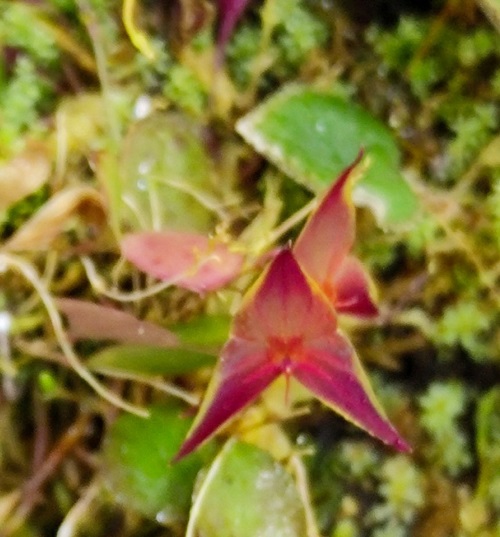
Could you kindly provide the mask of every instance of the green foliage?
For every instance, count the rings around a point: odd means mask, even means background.
[[[451,135],[448,149],[450,161],[446,173],[448,179],[464,172],[478,152],[492,136],[498,126],[498,102],[494,95],[498,73],[487,67],[487,62],[498,62],[500,51],[498,36],[491,28],[477,28],[470,32],[459,27],[445,26],[436,35],[432,34],[433,28],[431,20],[403,17],[394,31],[382,31],[376,27],[371,28],[366,36],[382,59],[385,68],[392,74],[403,72],[414,95],[422,102],[432,93],[446,95],[436,106],[438,116],[443,117]],[[481,78],[484,89],[477,96],[470,88],[465,71],[470,71],[470,76]]]
[[[360,479],[375,475],[380,463],[380,459],[376,451],[367,448],[366,443],[351,441],[346,441],[341,444],[340,457],[349,473],[354,477]]]
[[[460,39],[458,47],[458,57],[461,64],[467,67],[470,67],[476,65],[496,52],[500,52],[500,47],[497,35],[489,29],[483,28],[479,28]]]
[[[332,537],[358,537],[359,534],[358,529],[355,523],[352,519],[344,519],[339,522],[335,527],[334,531],[332,533]]]
[[[373,507],[370,513],[370,518],[377,523],[400,523],[409,524],[414,520],[419,510],[424,504],[424,492],[422,476],[412,461],[407,456],[399,455],[387,460],[382,466],[380,470],[381,482],[378,488],[378,492],[385,501]]]
[[[228,66],[235,82],[238,86],[243,88],[250,83],[253,61],[260,49],[261,29],[256,26],[244,23],[231,40],[226,51]]]
[[[195,525],[201,535],[208,537],[253,537],[258,535],[264,537],[303,537],[306,533],[305,516],[298,492],[291,477],[280,464],[272,459],[268,453],[248,444],[237,442],[230,442],[224,449],[207,474],[204,482],[198,492],[196,518]]]
[[[325,23],[313,15],[306,8],[300,0],[293,0],[286,3],[286,6],[278,2],[279,6],[276,18],[279,22],[276,26],[276,43],[278,47],[280,56],[280,61],[284,61],[291,66],[298,66],[305,58],[308,53],[314,49],[324,45],[328,37],[328,32]]]
[[[420,397],[419,401],[422,411],[420,420],[422,426],[433,441],[428,454],[435,463],[441,466],[452,475],[456,475],[471,465],[471,459],[465,434],[460,425],[459,420],[464,415],[467,398],[467,392],[461,384],[453,382],[441,383],[436,382],[431,385],[425,394]]]
[[[355,188],[354,199],[372,209],[378,221],[386,226],[409,221],[416,211],[418,202],[399,171],[399,150],[389,130],[364,109],[331,93],[319,91],[312,87],[298,87],[282,90],[239,120],[236,127],[238,132],[261,153],[273,162],[288,175],[314,192],[321,192],[353,160],[360,149],[364,147],[367,159],[367,169]]]
[[[49,189],[47,185],[44,185],[36,192],[24,198],[10,207],[6,212],[5,217],[0,220],[0,239],[5,239],[9,237],[45,203],[49,197]]]
[[[416,220],[412,229],[407,234],[405,238],[405,244],[409,254],[413,257],[418,257],[424,255],[429,247],[435,246],[438,241],[443,238],[443,231],[435,219],[431,215],[427,214],[421,216]]]
[[[500,390],[497,386],[482,396],[477,406],[476,424],[477,423],[476,443],[480,467],[479,480],[477,491],[479,498],[489,501],[500,516]]]
[[[186,67],[175,63],[167,72],[167,79],[163,88],[165,96],[181,108],[193,114],[200,115],[206,106],[207,96],[202,85],[193,72]]]
[[[302,0],[292,0],[284,2],[280,0],[267,0],[262,7],[260,14],[264,30],[252,24],[242,24],[231,40],[227,53],[231,73],[239,86],[244,87],[250,82],[255,60],[261,53],[265,54],[272,67],[266,71],[272,75],[272,80],[281,79],[292,75],[301,65],[312,51],[323,47],[328,39],[328,27],[325,21],[312,12],[308,3]],[[270,38],[270,42],[263,43],[264,33]],[[261,84],[267,82],[263,78]]]
[[[34,6],[20,2],[16,2],[6,3],[4,2],[0,4],[0,41],[5,46],[9,46],[21,49],[26,54],[30,56],[31,60],[40,65],[53,65],[59,58],[60,53],[52,35],[45,25],[41,23]]]
[[[493,319],[490,312],[484,311],[480,303],[476,300],[461,299],[458,303],[448,306],[441,317],[433,327],[433,338],[439,343],[443,345],[450,346],[459,344],[470,353],[471,357],[476,360],[480,360],[485,357],[487,350],[483,336],[490,326]]]
[[[471,106],[463,105],[456,110],[453,110],[451,114],[447,114],[450,127],[454,134],[454,137],[451,141],[448,147],[450,157],[452,161],[450,168],[451,174],[458,174],[470,164],[472,160],[491,138],[496,131],[498,126],[499,116],[499,109],[497,104],[489,103],[478,103]]]
[[[38,72],[34,61],[26,56],[20,56],[16,62],[12,76],[0,91],[0,155],[15,147],[20,142],[19,137],[28,126],[33,133],[42,128],[38,121],[40,108],[51,93],[49,84]]]
[[[151,407],[151,416],[146,419],[131,415],[123,415],[114,422],[107,436],[102,455],[102,472],[106,486],[119,502],[165,524],[172,524],[187,519],[195,478],[205,459],[206,454],[198,452],[175,465],[169,464],[190,425],[189,420],[181,418],[179,407],[170,405]]]

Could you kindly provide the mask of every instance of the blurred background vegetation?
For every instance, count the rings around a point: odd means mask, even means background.
[[[247,536],[500,537],[500,135],[500,6],[497,0],[397,1],[262,0],[250,2],[227,45],[223,65],[214,67],[216,29],[223,12],[210,0],[31,0],[0,0],[0,536]],[[285,145],[276,160],[271,147],[243,139],[235,130],[238,121],[289,86],[310,88],[336,97],[347,111],[360,109],[386,127],[398,156],[398,181],[408,183],[418,209],[402,221],[386,226],[364,206],[358,209],[357,253],[370,268],[379,289],[381,315],[376,321],[345,324],[392,422],[413,447],[412,455],[397,454],[312,401],[283,409],[282,391],[272,389],[212,444],[175,466],[168,465],[189,426],[193,407],[204,390],[236,304],[255,274],[250,270],[224,290],[204,296],[170,286],[159,286],[120,257],[120,239],[126,231],[173,228],[217,235],[255,260],[264,247],[297,236],[294,217],[318,190],[296,170]],[[356,111],[352,120],[370,138],[370,125]],[[101,305],[96,311],[62,300],[70,297]],[[128,315],[110,321],[109,306]],[[352,158],[360,147],[346,147]],[[397,195],[387,202],[397,210]]]

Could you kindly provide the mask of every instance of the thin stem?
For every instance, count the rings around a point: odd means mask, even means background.
[[[173,384],[159,379],[155,377],[128,372],[112,371],[103,370],[99,372],[103,375],[125,380],[129,380],[142,383],[150,386],[158,390],[183,400],[192,406],[196,406],[200,403],[199,398]]]
[[[297,486],[302,503],[304,507],[307,531],[307,537],[320,537],[320,535],[312,506],[308,480],[306,470],[300,457],[296,453],[290,457],[290,462],[297,482]]]
[[[78,375],[94,389],[96,393],[112,404],[122,409],[142,417],[148,417],[148,412],[144,409],[138,407],[123,400],[100,383],[97,379],[82,363],[73,349],[64,329],[61,317],[57,309],[54,301],[49,292],[41,280],[34,267],[16,256],[5,253],[0,253],[0,265],[9,266],[19,271],[30,283],[38,294],[45,307],[51,321],[55,336],[70,366]]]
[[[188,525],[186,531],[185,537],[196,537],[196,525],[206,495],[210,485],[215,477],[216,477],[220,467],[224,459],[226,452],[230,450],[237,440],[233,438],[226,442],[223,448],[213,462],[200,488],[192,506],[189,517]]]
[[[280,225],[272,231],[264,241],[260,243],[259,248],[263,250],[267,248],[276,242],[286,233],[296,225],[306,218],[318,205],[318,198],[316,197],[291,216]]]

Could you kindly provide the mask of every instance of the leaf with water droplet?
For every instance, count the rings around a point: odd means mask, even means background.
[[[201,127],[180,113],[156,114],[136,123],[130,130],[123,143],[119,163],[120,191],[121,200],[120,209],[120,220],[130,230],[158,230],[164,228],[205,232],[211,229],[213,214],[210,207],[220,204],[213,182],[213,164],[202,142]]]
[[[293,87],[281,91],[239,120],[236,130],[253,146],[292,178],[316,192],[324,191],[347,165],[353,161],[360,148],[364,147],[369,163],[368,168],[354,190],[354,199],[358,204],[370,206],[381,225],[404,223],[413,216],[417,208],[417,199],[409,187],[399,169],[399,150],[389,129],[362,108],[335,95],[306,87]]]
[[[195,526],[199,534],[205,537],[302,537],[307,534],[304,509],[292,478],[283,467],[266,452],[254,446],[240,442],[229,442],[214,463],[199,491],[199,497],[194,500],[199,504],[196,520],[190,521],[190,525]]]

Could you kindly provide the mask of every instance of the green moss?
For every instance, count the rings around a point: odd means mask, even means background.
[[[477,103],[470,106],[466,105],[448,115],[448,120],[450,127],[454,134],[454,138],[449,143],[448,149],[451,160],[450,173],[454,175],[458,175],[469,165],[479,152],[493,136],[498,126],[499,109],[497,104],[489,103]]]
[[[476,444],[479,462],[479,479],[477,489],[477,494],[479,498],[490,502],[492,506],[500,517],[500,388],[496,387],[491,390],[481,397],[477,406],[476,421]]]
[[[32,194],[24,198],[13,205],[7,210],[5,216],[0,215],[0,239],[4,240],[11,236],[15,231],[21,227],[23,223],[27,221],[49,198],[50,191],[48,186],[44,185],[38,190]]]
[[[444,235],[438,223],[432,215],[426,214],[421,217],[415,223],[411,230],[407,233],[405,243],[408,253],[413,257],[418,257],[424,254],[428,248],[433,246]]]
[[[420,397],[419,401],[422,412],[420,419],[420,423],[431,439],[432,443],[426,455],[436,464],[448,471],[451,475],[455,475],[469,467],[472,461],[466,436],[458,421],[463,415],[468,397],[465,389],[461,384],[453,382],[435,383],[431,385],[426,393]]]
[[[420,44],[428,33],[428,25],[427,21],[408,17],[403,17],[395,30],[389,32],[380,30],[378,26],[372,26],[367,33],[367,40],[374,45],[375,50],[382,58],[387,67],[392,70],[399,70],[407,66],[413,57]]]
[[[373,532],[373,537],[407,537],[408,533],[407,528],[403,524],[391,521],[383,525],[376,528]]]
[[[31,56],[31,60],[43,65],[50,65],[57,61],[59,57],[59,50],[49,30],[39,22],[36,11],[33,6],[19,2],[5,3],[0,3],[0,42],[6,45],[20,49]]]
[[[306,9],[297,2],[289,2],[290,7],[286,10],[286,15],[281,20],[277,36],[277,42],[283,59],[292,66],[298,65],[310,51],[324,44],[328,36],[327,28],[323,22],[316,18]]]
[[[344,519],[339,522],[336,526],[333,532],[331,537],[358,537],[360,534],[357,526],[353,519]]]
[[[33,60],[26,56],[20,56],[16,62],[13,74],[4,87],[0,89],[0,155],[4,152],[8,154],[16,143],[20,144],[19,137],[27,127],[36,132],[40,109],[51,94],[49,83],[38,72]],[[42,128],[38,123],[38,129]]]
[[[432,384],[424,395],[420,397],[419,402],[422,410],[421,423],[425,430],[434,437],[438,439],[449,436],[449,431],[454,429],[456,420],[463,414],[465,408],[466,398],[466,393],[464,388],[461,384],[450,382],[448,383],[436,383]]]
[[[458,46],[458,58],[461,64],[467,67],[470,67],[476,65],[494,53],[500,51],[498,36],[490,30],[485,28],[479,28],[460,40]]]
[[[473,359],[480,360],[484,358],[488,350],[483,337],[488,330],[493,319],[491,313],[484,310],[482,304],[478,300],[470,299],[466,300],[462,299],[460,301],[447,307],[441,317],[434,326],[433,338],[437,343],[442,345],[451,346],[459,344],[468,351]]]
[[[248,24],[244,24],[236,33],[229,44],[226,52],[228,65],[231,75],[238,87],[244,87],[250,82],[252,69],[253,60],[258,53],[260,48],[260,41],[262,36],[260,27]]]
[[[310,52],[325,45],[329,34],[327,24],[313,13],[308,7],[308,3],[301,0],[268,0],[262,7],[261,14],[263,26],[270,32],[271,42],[266,44],[265,52],[272,61],[272,66],[269,70],[274,78],[282,79],[292,75],[300,66]],[[248,84],[253,67],[253,62],[262,50],[262,43],[263,33],[260,27],[247,23],[243,24],[232,39],[228,49],[228,57],[230,70],[237,84],[242,87]],[[266,83],[264,78],[261,83]]]
[[[207,96],[201,83],[196,77],[194,73],[186,67],[178,64],[171,67],[167,75],[167,80],[164,86],[164,94],[171,100],[181,108],[189,112],[197,115],[201,114],[205,107]]]
[[[409,524],[414,520],[420,508],[424,506],[424,492],[422,475],[408,456],[398,455],[387,460],[382,466],[380,470],[381,482],[378,488],[378,493],[383,497],[383,502],[374,506],[370,512],[370,519],[379,523]]]
[[[346,441],[341,444],[340,453],[341,460],[345,463],[346,467],[350,475],[357,479],[362,479],[374,475],[380,463],[380,459],[376,451],[369,448],[365,442]]]

